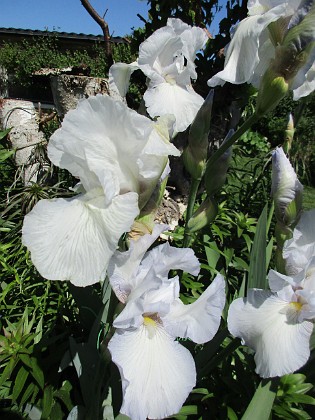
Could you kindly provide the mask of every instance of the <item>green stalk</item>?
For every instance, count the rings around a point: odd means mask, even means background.
[[[251,115],[237,131],[211,156],[207,162],[207,167],[211,165],[228,149],[261,117],[256,114]],[[186,221],[184,237],[183,242],[183,247],[188,247],[191,239],[191,235],[188,231],[187,227],[189,220],[193,214],[193,210],[196,199],[197,194],[201,179],[193,179],[192,182],[189,195],[188,204],[186,215]]]
[[[209,159],[207,163],[207,166],[211,166],[219,157],[237,141],[253,124],[259,120],[260,116],[256,115],[258,114],[254,114],[248,118],[238,129],[225,143],[221,145],[219,149],[215,151],[211,157]]]
[[[189,246],[191,235],[188,231],[187,226],[188,228],[188,222],[193,214],[193,210],[198,190],[201,180],[199,179],[193,179],[191,185],[188,202],[188,205],[186,213],[186,221],[183,245],[184,248]]]

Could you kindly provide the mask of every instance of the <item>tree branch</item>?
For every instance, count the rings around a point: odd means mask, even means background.
[[[90,0],[80,0],[82,5],[93,19],[101,28],[103,33],[105,45],[105,53],[108,60],[109,67],[113,64],[112,49],[110,41],[110,37],[109,28],[107,22],[102,18],[100,16],[92,6],[89,1]],[[105,17],[107,10],[106,11],[103,17]]]

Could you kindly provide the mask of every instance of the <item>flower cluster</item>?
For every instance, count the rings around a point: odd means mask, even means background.
[[[276,216],[279,224],[287,227],[282,235],[288,232],[290,236],[280,248],[282,260],[279,266],[285,273],[270,270],[268,277],[270,290],[252,289],[248,290],[247,297],[234,300],[230,306],[228,316],[228,327],[232,335],[241,338],[243,343],[252,348],[255,352],[256,372],[264,378],[278,376],[293,372],[303,366],[310,357],[310,338],[313,331],[313,324],[315,317],[315,210],[305,212],[300,215],[299,207],[296,202],[300,195],[302,187],[288,159],[280,147],[273,152],[272,190],[275,206]],[[290,228],[292,223],[297,224],[292,232]]]
[[[169,120],[162,118],[155,123],[131,110],[123,103],[107,96],[97,95],[79,103],[77,109],[69,112],[62,123],[62,127],[55,132],[49,141],[48,152],[49,158],[55,165],[66,169],[80,181],[75,189],[79,194],[70,199],[41,200],[25,218],[22,233],[23,242],[31,252],[32,261],[42,276],[50,280],[68,280],[78,286],[86,286],[104,280],[109,260],[116,249],[119,239],[124,232],[128,232],[135,218],[150,196],[168,161],[168,155],[179,155],[179,151],[169,142],[168,133]]]
[[[152,231],[129,236],[128,251],[118,249],[119,240],[135,223],[139,223],[168,169],[168,156],[179,156],[180,152],[169,140],[192,124],[183,160],[194,181],[194,200],[200,181],[204,176],[208,196],[193,215],[194,202],[190,201],[185,234],[191,234],[209,224],[219,212],[214,197],[225,181],[231,153],[231,146],[238,134],[230,132],[217,152],[208,159],[208,144],[213,96],[211,91],[206,101],[194,91],[191,84],[197,77],[194,61],[197,53],[206,44],[207,36],[202,28],[192,27],[178,19],[168,19],[166,26],[157,30],[140,45],[138,61],[130,64],[116,63],[110,68],[110,91],[116,98],[100,95],[82,100],[76,109],[67,114],[61,126],[51,137],[47,153],[53,164],[68,171],[78,180],[73,197],[39,201],[25,218],[22,231],[24,243],[31,252],[32,261],[42,276],[50,280],[66,280],[80,287],[108,281],[123,308],[113,321],[115,331],[108,344],[111,355],[121,374],[123,397],[121,412],[134,420],[161,419],[178,412],[196,383],[196,370],[193,356],[177,339],[187,339],[200,344],[210,341],[218,330],[225,301],[225,281],[220,273],[193,303],[186,305],[180,300],[179,276],[169,277],[170,270],[182,270],[195,276],[199,274],[200,264],[190,248],[175,248],[166,243],[148,250],[167,226],[155,225]],[[272,193],[275,203],[278,232],[282,239],[279,258],[281,269],[269,271],[269,290],[253,289],[248,291],[247,297],[234,300],[230,306],[227,319],[229,331],[255,351],[256,372],[263,377],[279,376],[299,369],[310,357],[309,343],[315,317],[315,211],[301,213],[302,186],[283,150],[278,147],[273,154]],[[250,0],[248,4],[249,16],[239,24],[227,49],[225,68],[209,80],[208,85],[215,86],[227,82],[236,83],[250,82],[259,88],[258,108],[265,113],[292,88],[295,100],[313,91],[315,84],[313,28],[310,22],[315,13],[313,1]],[[147,76],[147,88],[144,99],[149,118],[128,108],[124,99],[132,72],[139,69]],[[279,78],[285,87],[274,100],[272,87]]]
[[[255,352],[256,372],[263,377],[272,377],[294,372],[306,363],[310,355],[310,338],[313,331],[313,323],[315,316],[315,211],[311,210],[302,214],[300,221],[294,231],[294,237],[285,243],[284,252],[288,269],[288,276],[272,270],[269,273],[269,281],[270,291],[255,289],[249,290],[247,297],[236,299],[229,308],[228,323],[229,330],[233,335],[241,338],[245,344],[252,348]]]

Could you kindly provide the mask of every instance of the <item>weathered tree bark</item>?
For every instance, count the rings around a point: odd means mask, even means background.
[[[90,0],[80,0],[83,6],[90,15],[101,28],[103,33],[105,45],[105,52],[108,62],[109,68],[113,63],[112,49],[110,39],[109,28],[107,22],[102,18],[100,16],[92,6],[89,1]],[[104,17],[106,13],[107,12],[105,12]]]
[[[99,93],[104,94],[109,94],[108,82],[107,79],[64,74],[63,75],[51,76],[50,79],[54,102],[59,116],[62,117],[71,109],[75,109],[80,99],[86,98],[90,96],[93,96]]]

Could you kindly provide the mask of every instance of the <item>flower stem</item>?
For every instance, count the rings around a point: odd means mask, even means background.
[[[243,123],[233,135],[212,154],[207,162],[207,167],[212,165],[219,157],[237,141],[253,124],[259,120],[260,116],[256,115],[258,114],[253,114]]]
[[[192,182],[189,195],[188,201],[188,205],[186,213],[186,221],[184,237],[183,243],[183,247],[188,247],[190,242],[191,236],[192,235],[188,232],[187,225],[188,227],[188,222],[193,214],[193,210],[198,190],[201,180],[199,179],[193,179]]]
[[[256,114],[251,115],[237,131],[223,144],[220,147],[209,159],[206,166],[210,166],[229,148],[261,117]],[[197,194],[201,179],[193,179],[192,182],[189,195],[188,204],[186,215],[186,221],[184,237],[183,242],[183,247],[188,247],[191,239],[191,235],[187,229],[188,223],[193,213],[193,210],[196,199]]]

